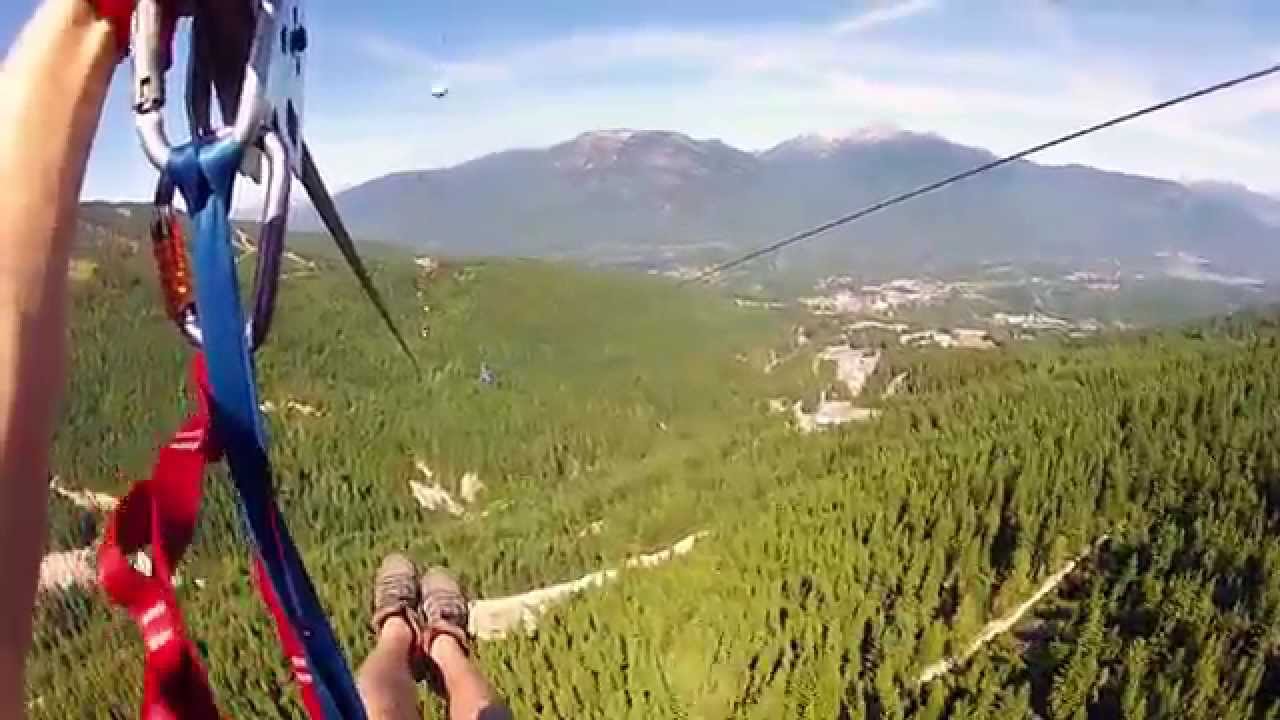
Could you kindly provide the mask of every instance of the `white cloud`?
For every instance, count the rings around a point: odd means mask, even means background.
[[[974,7],[940,0],[904,0],[826,23],[694,28],[648,27],[583,31],[474,52],[407,44],[379,34],[345,28],[326,31],[331,66],[312,72],[307,117],[309,142],[334,187],[348,186],[391,171],[448,165],[507,148],[545,146],[590,129],[613,126],[678,130],[704,137],[717,137],[745,149],[761,149],[801,133],[888,123],[1007,153],[1263,63],[1280,61],[1280,45],[1219,42],[1188,50],[1151,41],[1167,35],[1187,36],[1192,30],[1162,16],[1110,25],[1111,35],[1093,33],[1098,18],[1083,18],[1045,0],[993,0],[981,22],[1007,42],[960,42],[963,33],[950,32]],[[1280,149],[1280,78],[1236,88],[1051,151],[1042,161],[1083,163],[1143,174],[1236,180],[1261,189],[1280,190],[1280,171],[1273,160]],[[122,182],[121,163],[137,158],[131,130],[123,120],[107,130],[123,139],[96,150],[87,194],[142,196],[150,181],[140,160],[137,178]],[[926,32],[889,36],[870,31],[895,21]],[[451,95],[441,102],[430,98],[429,87],[442,79],[451,85]],[[126,118],[128,87],[112,93],[122,108],[108,112]],[[1206,37],[1236,37],[1221,27]]]
[[[468,82],[492,82],[511,79],[512,75],[511,68],[502,64],[480,60],[476,61],[447,60],[436,57],[413,46],[402,43],[383,35],[371,33],[355,33],[349,40],[362,55],[388,68],[403,73],[407,72],[416,76],[441,77],[447,76],[455,81]]]
[[[853,34],[865,32],[876,27],[909,18],[938,8],[938,0],[903,0],[878,6],[847,18],[837,23],[833,29],[838,34]]]
[[[585,130],[613,126],[679,130],[757,150],[803,132],[890,123],[1007,153],[1214,80],[1190,57],[1177,65],[1121,42],[1106,45],[1071,33],[1069,19],[1056,9],[1031,8],[1023,19],[1039,29],[1020,47],[948,46],[934,41],[849,41],[847,33],[921,14],[937,7],[936,3],[907,0],[834,23],[698,30],[654,28],[584,32],[513,46],[481,56],[447,60],[373,35],[355,36],[359,52],[385,69],[382,86],[368,89],[375,102],[353,109],[333,106],[308,115],[315,147],[334,161],[336,184],[348,184],[394,170],[446,165],[509,147],[549,145]],[[1280,175],[1269,160],[1280,148],[1280,133],[1259,129],[1259,119],[1280,112],[1280,82],[1264,82],[1159,114],[1048,153],[1045,161],[1085,163],[1137,173],[1234,179],[1261,188],[1280,188]],[[434,72],[449,76],[455,93],[440,104],[419,90]],[[1234,48],[1245,65],[1268,48]]]
[[[1039,42],[1049,44],[1061,51],[1068,51],[1075,48],[1077,44],[1070,17],[1064,5],[1053,0],[1030,0],[1025,3],[1026,26],[1032,30]]]

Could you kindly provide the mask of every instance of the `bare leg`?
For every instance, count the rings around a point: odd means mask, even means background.
[[[25,659],[31,645],[32,619],[40,560],[46,537],[48,453],[65,379],[69,293],[67,286],[68,255],[75,235],[77,202],[91,144],[117,55],[110,27],[82,0],[50,0],[42,2],[6,3],[13,21],[39,7],[0,65],[0,278],[0,577],[4,577],[4,592],[0,594],[0,718],[25,718]]]
[[[457,640],[450,635],[439,635],[434,638],[429,651],[430,658],[439,672],[448,705],[450,720],[510,720],[512,716],[509,710],[496,700],[490,684],[474,665]]]
[[[402,618],[390,617],[381,627],[375,648],[366,659],[358,672],[357,681],[358,690],[364,703],[369,720],[419,720],[423,717],[418,704],[416,684],[411,672],[410,653],[415,638],[412,630]]]

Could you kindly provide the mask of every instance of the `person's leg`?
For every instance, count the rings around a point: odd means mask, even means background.
[[[428,658],[434,688],[443,695],[447,703],[450,720],[510,720],[512,714],[497,698],[490,684],[471,661],[467,631],[469,611],[465,598],[455,580],[444,570],[434,567],[423,576],[421,586],[422,614],[426,627],[423,637],[424,650]]]
[[[422,716],[419,710],[416,683],[413,673],[414,657],[419,652],[418,579],[415,565],[402,555],[391,555],[384,559],[375,580],[373,626],[378,635],[376,645],[359,670],[356,682],[369,720],[419,720]]]
[[[496,699],[492,688],[486,679],[473,664],[465,648],[451,635],[437,635],[431,644],[429,656],[439,676],[448,705],[450,720],[508,720],[512,717],[510,711]]]
[[[357,686],[365,707],[369,720],[417,720],[421,717],[418,706],[416,684],[410,669],[409,657],[415,637],[409,625],[402,618],[392,617],[383,624],[379,633],[376,646],[363,663],[357,675]]]

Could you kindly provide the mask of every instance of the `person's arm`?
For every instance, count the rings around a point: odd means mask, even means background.
[[[18,38],[0,69],[0,585],[0,718],[25,718],[23,662],[30,646],[35,585],[46,532],[48,450],[64,382],[68,256],[76,227],[77,203],[90,147],[118,53],[117,40],[108,22],[99,19],[87,0],[45,0]]]

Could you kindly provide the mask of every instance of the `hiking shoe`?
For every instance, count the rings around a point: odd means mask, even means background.
[[[418,614],[419,593],[417,569],[413,562],[404,555],[396,553],[385,557],[381,563],[374,580],[371,626],[376,635],[388,619],[395,617],[401,617],[410,628],[416,638],[420,636],[421,620]]]
[[[467,600],[455,578],[444,569],[439,567],[433,567],[422,575],[420,593],[422,603],[421,616],[425,623],[423,650],[428,653],[434,640],[441,635],[447,635],[456,639],[465,653],[470,654],[470,643],[468,634],[469,610]]]

